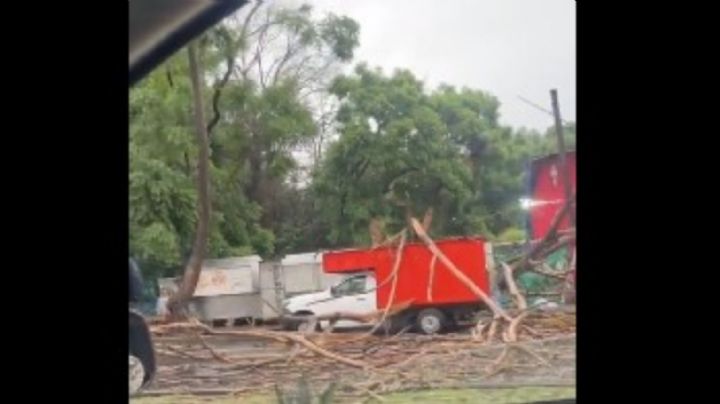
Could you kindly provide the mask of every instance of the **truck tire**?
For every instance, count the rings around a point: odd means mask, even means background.
[[[417,328],[424,334],[430,335],[438,333],[445,328],[447,321],[445,314],[440,310],[432,308],[421,310],[418,315],[416,321]]]

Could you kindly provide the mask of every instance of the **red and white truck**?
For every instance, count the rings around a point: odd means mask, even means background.
[[[342,282],[325,291],[293,297],[284,302],[284,311],[294,316],[324,315],[339,312],[353,312],[361,314],[395,305],[409,304],[409,308],[389,319],[395,330],[412,324],[423,333],[432,334],[454,326],[463,320],[471,317],[485,307],[476,294],[454,276],[431,252],[424,243],[408,243],[402,250],[402,255],[397,273],[395,293],[391,300],[392,281],[391,277],[396,259],[397,247],[386,247],[370,249],[353,249],[325,252],[323,256],[323,270],[327,273],[349,275]],[[487,294],[491,295],[487,264],[490,245],[480,238],[458,238],[435,241],[438,247],[472,282]],[[352,327],[361,324],[347,320],[336,323],[335,328]],[[320,322],[321,328],[328,323]]]

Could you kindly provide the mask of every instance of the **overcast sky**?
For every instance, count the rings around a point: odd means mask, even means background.
[[[356,54],[355,62],[365,61],[372,66],[379,66],[388,71],[400,67],[409,69],[431,86],[444,82],[460,87],[465,86],[488,91],[498,97],[501,103],[501,123],[518,127],[522,126],[542,130],[553,124],[552,117],[521,101],[518,95],[550,109],[549,89],[558,88],[560,107],[564,120],[575,120],[576,82],[575,0],[308,0],[318,13],[330,12],[347,15],[358,21],[361,27],[360,46]],[[301,0],[276,0],[276,4],[301,4]]]

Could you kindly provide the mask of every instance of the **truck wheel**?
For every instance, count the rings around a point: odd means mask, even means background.
[[[446,317],[444,313],[436,309],[431,308],[429,309],[425,309],[420,312],[417,317],[417,326],[424,334],[431,335],[440,332],[444,327],[446,323]]]

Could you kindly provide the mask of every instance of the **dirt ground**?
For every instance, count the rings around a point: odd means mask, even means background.
[[[159,365],[157,378],[142,397],[132,401],[139,404],[163,403],[162,397],[173,397],[173,402],[203,402],[210,397],[237,400],[221,402],[274,402],[276,385],[286,396],[299,391],[299,384],[304,379],[315,396],[332,388],[337,402],[357,402],[358,398],[371,399],[380,396],[395,402],[486,402],[483,397],[490,397],[487,402],[526,402],[559,394],[564,398],[574,397],[575,375],[575,315],[566,313],[560,316],[542,316],[532,319],[533,335],[525,335],[520,342],[508,345],[504,343],[482,344],[472,340],[468,330],[437,336],[425,336],[409,333],[391,336],[372,336],[361,338],[362,333],[314,334],[307,337],[319,346],[333,353],[368,364],[365,368],[351,366],[292,345],[265,339],[230,336],[198,335],[192,332],[175,333],[155,336]],[[425,400],[420,396],[403,401],[414,394],[427,394],[428,389],[438,394]],[[191,393],[196,401],[182,401],[179,397]],[[474,398],[468,401],[456,395],[461,393]],[[448,399],[442,399],[442,391],[447,392]],[[490,392],[502,392],[494,396]]]

